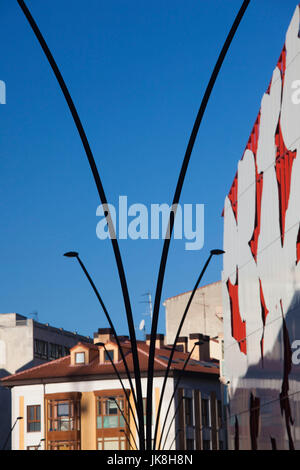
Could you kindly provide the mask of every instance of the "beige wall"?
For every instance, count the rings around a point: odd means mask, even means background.
[[[211,337],[212,338],[218,336],[223,337],[222,302],[222,286],[221,281],[199,288],[196,292],[185,320],[180,336],[188,336],[194,333],[200,333]],[[171,345],[174,341],[178,327],[189,299],[191,292],[187,292],[167,299],[164,303],[166,314],[166,343]],[[211,346],[212,358],[221,350],[214,343]]]

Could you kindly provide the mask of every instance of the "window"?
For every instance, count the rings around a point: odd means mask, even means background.
[[[116,437],[102,437],[97,439],[97,446],[98,450],[126,450],[126,442],[125,437],[120,436]]]
[[[203,440],[203,450],[210,450],[210,440]]]
[[[218,418],[218,427],[221,428],[222,426],[222,401],[220,400],[217,401]]]
[[[85,353],[83,352],[79,352],[75,354],[75,363],[78,364],[84,364],[85,362]]]
[[[184,397],[185,409],[185,423],[187,426],[191,426],[193,424],[192,409],[192,399],[188,397]]]
[[[224,450],[224,446],[223,441],[219,441],[219,450]]]
[[[32,406],[27,406],[27,432],[40,432],[41,430],[41,409],[40,405],[34,405]]]
[[[209,425],[209,400],[207,399],[202,399],[201,402],[202,423],[203,428],[204,427],[208,427]]]
[[[72,431],[80,429],[80,408],[79,403],[72,400],[49,400],[48,417],[48,431],[52,432],[55,431]]]
[[[48,359],[48,346],[47,342],[41,340],[35,339],[34,342],[34,356],[37,358],[44,359]]]
[[[189,450],[194,450],[194,440],[192,439],[187,439],[186,442],[186,449]]]
[[[124,420],[125,413],[124,402],[124,398],[120,397],[97,397],[97,429],[121,428],[125,427],[125,418]]]
[[[108,362],[114,361],[114,350],[105,350],[104,355],[104,359],[107,363]]]
[[[52,343],[50,343],[50,359],[57,359],[63,356],[63,347],[60,345]]]

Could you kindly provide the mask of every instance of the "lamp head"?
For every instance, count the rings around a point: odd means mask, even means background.
[[[72,252],[68,252],[64,254],[65,257],[72,258],[78,258],[79,254],[76,252],[70,251]]]
[[[215,250],[211,250],[211,255],[217,255],[215,256],[221,255],[225,253],[225,251],[218,249],[213,249]]]

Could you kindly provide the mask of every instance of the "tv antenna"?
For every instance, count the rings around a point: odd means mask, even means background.
[[[152,325],[152,315],[153,311],[152,304],[152,299],[151,294],[150,292],[146,292],[143,296],[147,296],[148,298],[148,300],[139,302],[142,303],[147,303],[149,306],[149,312],[147,313],[143,313],[143,315],[145,315],[150,316],[151,322]]]
[[[139,330],[144,332],[144,339],[146,339],[145,326],[145,321],[146,320],[142,319],[139,326]]]

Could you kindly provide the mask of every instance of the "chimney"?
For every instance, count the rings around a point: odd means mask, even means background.
[[[179,337],[177,342],[176,345],[176,350],[180,351],[185,353],[188,352],[188,337]],[[173,345],[174,344],[170,345],[173,346]]]
[[[110,341],[114,341],[115,339],[111,328],[99,328],[97,333],[94,333],[94,344],[98,342],[106,343]]]
[[[155,344],[155,348],[156,348],[160,349],[164,347],[164,335],[162,334],[157,334],[156,337]],[[148,334],[146,336],[146,343],[149,347],[150,346],[150,342],[151,336],[152,335]]]
[[[200,361],[210,361],[210,337],[202,334],[190,334],[189,337],[189,352],[191,351],[193,347],[196,342],[200,342],[200,345],[196,347],[191,357],[193,359]]]

